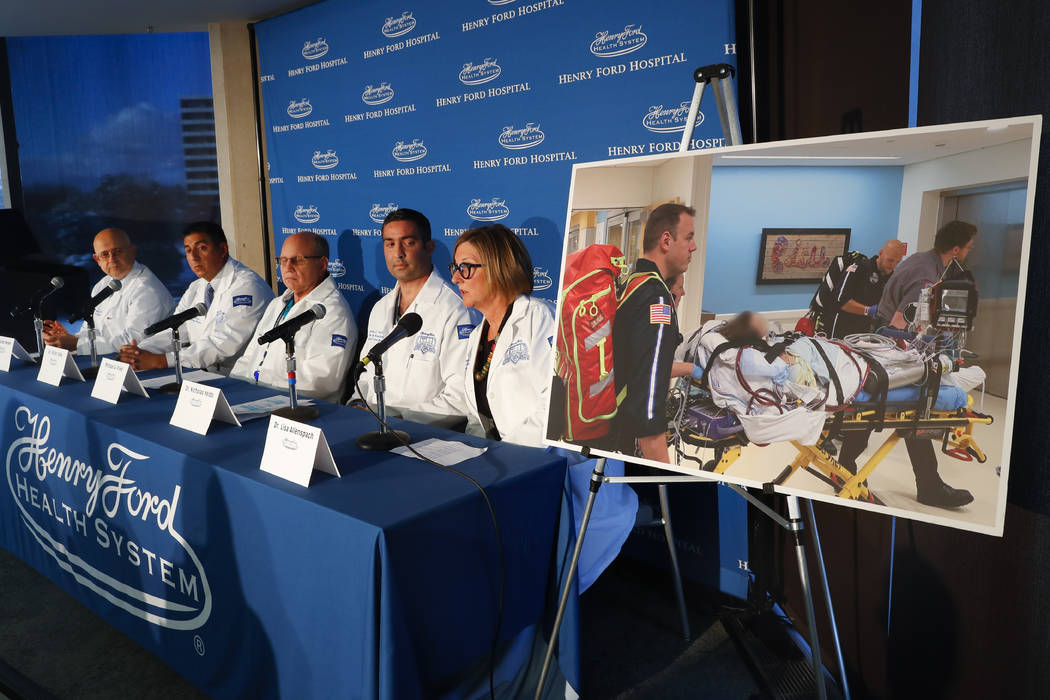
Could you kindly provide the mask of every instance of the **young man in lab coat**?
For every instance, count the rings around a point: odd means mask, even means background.
[[[431,238],[431,223],[421,212],[401,207],[387,215],[382,228],[384,257],[389,271],[396,280],[395,288],[380,299],[370,312],[367,336],[362,348],[361,358],[391,331],[402,316],[411,312],[418,313],[423,321],[422,328],[415,335],[393,345],[382,359],[386,380],[385,403],[388,414],[406,417],[419,422],[443,424],[462,417],[462,371],[468,352],[468,339],[477,322],[464,306],[458,292],[433,268],[432,257],[435,245]],[[359,379],[358,384],[370,406],[376,406],[373,369],[369,365]]]
[[[286,291],[269,303],[245,351],[233,368],[231,376],[278,389],[288,389],[285,345],[280,339],[261,346],[256,339],[280,324],[305,312],[318,303],[325,307],[325,316],[301,327],[294,335],[297,393],[338,402],[343,394],[346,377],[357,338],[357,329],[348,304],[328,273],[329,243],[321,236],[312,232],[300,232],[290,236],[284,241],[278,261]]]
[[[194,222],[184,230],[183,241],[187,262],[198,278],[190,284],[175,309],[176,314],[203,302],[207,308],[206,314],[187,321],[180,329],[182,346],[180,354],[182,366],[227,374],[243,352],[268,301],[273,298],[273,291],[259,275],[230,256],[225,233],[219,225],[211,222]],[[139,345],[134,341],[121,347],[119,359],[132,365],[138,371],[167,368],[174,366],[174,353],[171,348],[171,334],[166,331],[145,340]]]

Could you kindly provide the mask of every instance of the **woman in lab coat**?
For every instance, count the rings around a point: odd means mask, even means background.
[[[555,324],[552,303],[531,296],[533,269],[530,255],[521,240],[506,227],[498,224],[467,230],[456,242],[450,271],[452,282],[458,285],[465,307],[477,309],[485,319],[471,333],[467,359],[463,374],[469,433],[528,446],[541,447],[552,375]]]

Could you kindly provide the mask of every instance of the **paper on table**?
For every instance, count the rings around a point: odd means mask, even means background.
[[[193,370],[183,373],[183,380],[201,383],[212,380],[226,378],[223,375],[202,370]],[[158,388],[175,381],[175,374],[173,373],[140,381],[144,388]]]
[[[414,449],[428,458],[442,465],[453,465],[478,456],[486,451],[488,447],[475,447],[456,441],[448,441],[435,438],[430,438],[411,445]],[[420,459],[405,446],[399,446],[389,451],[400,455]]]
[[[252,420],[269,416],[272,411],[289,405],[287,395],[275,395],[264,398],[232,405],[232,410],[241,422]],[[297,405],[312,405],[314,401],[308,398],[297,398]]]

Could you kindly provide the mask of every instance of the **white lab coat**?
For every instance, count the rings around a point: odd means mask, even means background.
[[[170,315],[174,304],[172,297],[161,281],[144,265],[135,261],[131,270],[121,281],[121,288],[97,306],[93,314],[96,331],[96,350],[99,355],[117,352],[122,345],[130,344],[132,339],[142,340],[145,327]],[[87,323],[78,330],[76,354],[84,355],[91,354]],[[102,291],[113,278],[107,275],[95,285],[91,291],[92,297]]]
[[[182,345],[181,364],[185,367],[209,370],[227,374],[244,351],[268,302],[273,298],[273,291],[257,273],[231,257],[211,282],[214,292],[213,301],[206,315],[190,319],[180,329]],[[178,313],[205,301],[207,282],[201,277],[190,284],[175,309]],[[168,330],[139,343],[146,351],[166,353],[168,366],[174,366],[174,354],[171,350],[171,335]]]
[[[259,345],[257,338],[281,323],[306,311],[314,304],[322,304],[326,310],[325,316],[300,328],[294,336],[296,364],[296,387],[298,393],[330,401],[339,401],[343,393],[347,373],[357,338],[357,329],[349,306],[329,275],[304,297],[294,304],[286,315],[281,319],[284,309],[293,296],[291,290],[270,301],[242,356],[238,359],[231,372],[231,376],[286,391],[288,386],[285,348],[284,341],[276,340],[267,345]]]
[[[423,320],[423,326],[414,336],[395,343],[382,358],[386,380],[385,403],[388,413],[427,423],[440,422],[441,417],[463,415],[464,396],[461,375],[470,348],[470,335],[480,319],[480,313],[465,308],[457,292],[434,269],[406,312],[417,312]],[[362,347],[362,357],[393,330],[399,286],[379,300],[370,312],[367,337]],[[376,407],[373,367],[368,365],[358,382],[368,404]]]
[[[493,419],[503,441],[533,447],[542,447],[547,417],[549,396],[553,373],[553,346],[555,330],[554,307],[550,302],[534,297],[522,295],[515,300],[509,318],[497,340],[489,373],[486,395]],[[475,395],[474,378],[474,362],[484,324],[479,324],[471,334],[467,357],[462,374],[468,417],[467,433],[480,435],[484,433]]]

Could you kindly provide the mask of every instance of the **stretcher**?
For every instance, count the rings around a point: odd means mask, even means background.
[[[973,398],[969,396],[965,407],[949,411],[926,410],[921,401],[903,402],[856,402],[834,413],[829,413],[820,440],[815,445],[805,445],[793,440],[789,443],[798,451],[796,456],[771,483],[780,486],[801,470],[805,470],[833,488],[838,497],[882,504],[866,484],[870,476],[901,439],[915,437],[940,440],[942,453],[956,459],[984,463],[987,459],[973,435],[974,425],[990,425],[994,419],[973,409]],[[738,419],[730,412],[714,405],[706,391],[696,382],[690,382],[687,397],[680,388],[672,392],[679,401],[668,430],[668,441],[680,459],[698,462],[703,470],[719,474],[725,474],[741,456],[744,447],[765,447],[749,441]],[[870,431],[879,432],[890,431],[884,441],[855,473],[837,461],[831,441],[849,432]],[[713,458],[705,461],[684,452],[685,445],[714,452]]]

